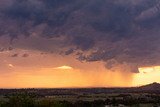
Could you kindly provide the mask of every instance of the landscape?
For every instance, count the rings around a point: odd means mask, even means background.
[[[144,86],[128,88],[76,88],[51,89],[0,89],[0,107],[159,107],[160,105],[160,84],[158,83],[152,83],[154,84],[149,84]]]
[[[160,0],[0,0],[0,107],[160,107]]]

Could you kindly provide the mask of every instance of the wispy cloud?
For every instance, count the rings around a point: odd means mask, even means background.
[[[70,66],[69,66],[63,65],[65,66],[56,67],[53,69],[62,70],[70,70],[74,69]]]
[[[8,64],[9,67],[13,68],[15,66],[12,64]]]

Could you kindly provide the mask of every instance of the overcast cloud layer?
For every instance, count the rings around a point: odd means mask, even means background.
[[[120,65],[129,67],[131,72],[138,72],[138,67],[143,66],[160,65],[160,29],[160,2],[157,0],[0,0],[0,36],[5,37],[10,36],[10,45],[17,47],[26,49],[44,51],[42,52],[50,53],[52,52],[61,54],[70,55],[76,54],[78,60],[83,61],[91,62],[96,61],[102,61],[106,62],[106,69],[113,69],[115,65]],[[0,50],[3,51],[3,44]],[[24,57],[28,57],[27,53]],[[20,42],[14,42],[18,40]]]

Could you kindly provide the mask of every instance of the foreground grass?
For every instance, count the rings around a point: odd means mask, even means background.
[[[9,95],[8,95],[4,97],[1,96],[0,101],[0,107],[105,107],[105,105],[113,105],[108,107],[119,107],[119,104],[125,105],[124,107],[157,107],[159,106],[156,106],[160,100],[159,98],[154,99],[152,102],[148,101],[144,101],[143,99],[135,99],[135,98],[130,96],[129,98],[128,95],[126,99],[124,96],[124,99],[119,98],[119,96],[115,97],[111,98],[113,99],[108,99],[106,98],[105,100],[99,99],[101,100],[93,100],[87,101],[89,100],[84,100],[80,99],[74,102],[65,100],[57,100],[57,98],[40,98],[40,97],[33,94],[27,93],[17,93]],[[103,97],[104,99],[104,96]],[[117,98],[119,99],[116,99]]]

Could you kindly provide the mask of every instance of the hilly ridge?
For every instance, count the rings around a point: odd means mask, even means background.
[[[139,87],[139,89],[146,90],[160,90],[160,84],[156,82],[149,84]]]

